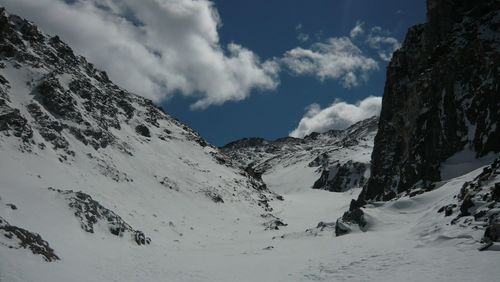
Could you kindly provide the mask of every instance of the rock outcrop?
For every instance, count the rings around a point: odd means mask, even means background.
[[[64,190],[49,188],[52,191],[56,191],[62,195],[67,202],[69,207],[73,212],[75,216],[80,222],[81,227],[85,232],[94,233],[96,232],[97,225],[105,226],[110,233],[118,237],[122,237],[126,234],[139,245],[143,245],[150,244],[151,239],[145,235],[142,231],[134,229],[117,214],[109,209],[103,206],[89,195],[80,191],[75,192],[71,190]]]
[[[474,226],[473,228],[483,227],[485,231],[483,240],[487,241],[500,242],[500,233],[496,233],[500,224],[500,156],[490,165],[484,168],[482,173],[477,176],[473,181],[465,182],[459,194],[456,196],[457,202],[453,204],[442,207],[438,212],[442,213],[444,210],[444,217],[456,215],[449,223],[453,225],[457,225],[461,227]]]
[[[20,227],[9,224],[6,220],[0,217],[0,244],[12,249],[13,248],[22,248],[31,250],[32,253],[36,255],[41,255],[44,259],[44,260],[49,262],[61,259],[55,254],[54,250],[50,247],[49,243],[44,240],[39,234],[32,232]]]
[[[345,163],[341,164],[340,163],[334,164],[324,169],[320,177],[313,185],[313,189],[321,189],[336,192],[342,192],[348,190],[353,187],[362,187],[366,182],[369,176],[370,170],[370,166],[368,163],[356,162],[350,160]]]

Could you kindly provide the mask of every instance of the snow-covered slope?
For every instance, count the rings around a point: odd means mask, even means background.
[[[195,132],[158,108],[150,101],[129,93],[112,83],[103,72],[96,69],[82,57],[74,55],[71,49],[57,37],[49,37],[38,30],[36,26],[16,16],[10,16],[2,9],[0,15],[0,233],[0,261],[5,262],[16,256],[23,262],[15,266],[20,273],[31,264],[43,259],[48,261],[61,260],[66,264],[77,265],[91,259],[95,253],[96,263],[120,251],[125,255],[146,252],[142,248],[172,248],[179,244],[175,241],[186,237],[190,244],[200,244],[198,239],[212,236],[221,237],[220,232],[228,228],[220,214],[227,213],[239,217],[246,217],[263,230],[261,214],[272,211],[267,202],[278,197],[267,190],[262,182],[239,168]],[[187,232],[198,235],[183,237]]]
[[[248,138],[235,141],[224,146],[221,150],[232,159],[239,161],[241,166],[263,178],[265,183],[284,188],[277,192],[286,194],[296,189],[300,190],[313,188],[339,192],[348,190],[355,187],[362,187],[370,175],[369,165],[374,137],[376,133],[378,117],[373,117],[359,122],[344,130],[333,130],[323,133],[314,133],[302,139],[290,137],[269,141],[259,138]]]

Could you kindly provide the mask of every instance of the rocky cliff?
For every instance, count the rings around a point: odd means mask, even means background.
[[[500,1],[427,0],[428,22],[409,29],[402,48],[395,52],[388,68],[378,132],[376,137],[372,159],[372,175],[360,196],[362,200],[390,199],[403,192],[413,189],[424,188],[443,178],[441,172],[442,163],[457,153],[465,150],[471,151],[476,158],[500,152]]]

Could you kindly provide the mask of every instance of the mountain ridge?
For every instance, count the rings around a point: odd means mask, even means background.
[[[80,230],[95,235],[82,240],[95,243],[101,235],[108,240],[124,238],[141,246],[160,240],[162,236],[182,236],[173,222],[185,221],[183,213],[190,205],[209,210],[205,217],[218,213],[219,205],[244,210],[263,223],[268,223],[259,215],[270,213],[272,209],[268,202],[280,197],[268,190],[262,180],[240,168],[215,147],[209,144],[197,133],[168,114],[149,100],[126,91],[111,82],[105,72],[98,70],[83,57],[75,55],[70,47],[57,37],[44,34],[33,23],[14,15],[10,15],[1,7],[0,12],[0,151],[2,176],[0,180],[0,206],[9,208],[0,217],[0,232],[5,236],[0,243],[13,251],[26,248],[36,254],[43,254],[47,261],[64,259],[79,248],[65,242],[71,241],[50,228],[50,217],[35,221],[36,214],[48,214],[67,224],[59,227],[69,233],[81,238]],[[159,231],[166,222],[158,217],[171,216],[169,228]],[[144,218],[145,206],[155,215]],[[179,206],[167,206],[175,200]],[[190,221],[199,221],[192,215]]]
[[[336,192],[342,192],[357,187],[362,187],[368,178],[369,174],[369,158],[377,127],[378,117],[374,116],[356,123],[343,130],[332,130],[322,133],[311,133],[303,138],[285,137],[271,141],[260,138],[245,138],[231,142],[221,148],[223,153],[227,154],[230,158],[235,160],[248,171],[255,171],[258,175],[271,177],[278,167],[296,171],[297,175],[301,175],[301,170],[307,171],[307,178],[317,178],[309,183],[304,183],[304,189],[308,188],[321,189]]]

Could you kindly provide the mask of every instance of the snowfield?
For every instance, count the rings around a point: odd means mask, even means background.
[[[49,263],[25,250],[2,249],[0,256],[1,281],[389,281],[496,281],[500,274],[497,247],[480,253],[477,248],[484,231],[473,231],[448,225],[451,218],[436,214],[439,207],[449,202],[460,189],[464,181],[470,181],[483,170],[478,169],[463,176],[452,179],[442,185],[439,189],[410,198],[404,197],[398,200],[374,205],[365,209],[370,227],[368,232],[358,232],[335,238],[332,230],[321,231],[314,228],[319,221],[328,222],[340,216],[347,209],[350,199],[356,197],[359,189],[342,193],[334,193],[297,187],[283,196],[285,200],[272,202],[275,212],[288,226],[265,232],[257,217],[246,210],[223,204],[219,205],[166,193],[156,193],[140,199],[140,205],[125,193],[113,195],[114,200],[131,209],[123,212],[132,225],[144,230],[152,239],[151,245],[137,246],[124,240],[117,240],[105,232],[93,234],[83,232],[74,218],[62,204],[58,205],[58,197],[41,188],[33,189],[34,185],[41,186],[35,175],[22,178],[9,178],[4,176],[18,173],[13,166],[2,166],[2,172],[8,171],[1,179],[2,202],[11,201],[18,205],[18,210],[13,211],[4,206],[1,215],[39,232],[49,241],[62,260]],[[271,190],[283,191],[283,187],[270,185]]]

